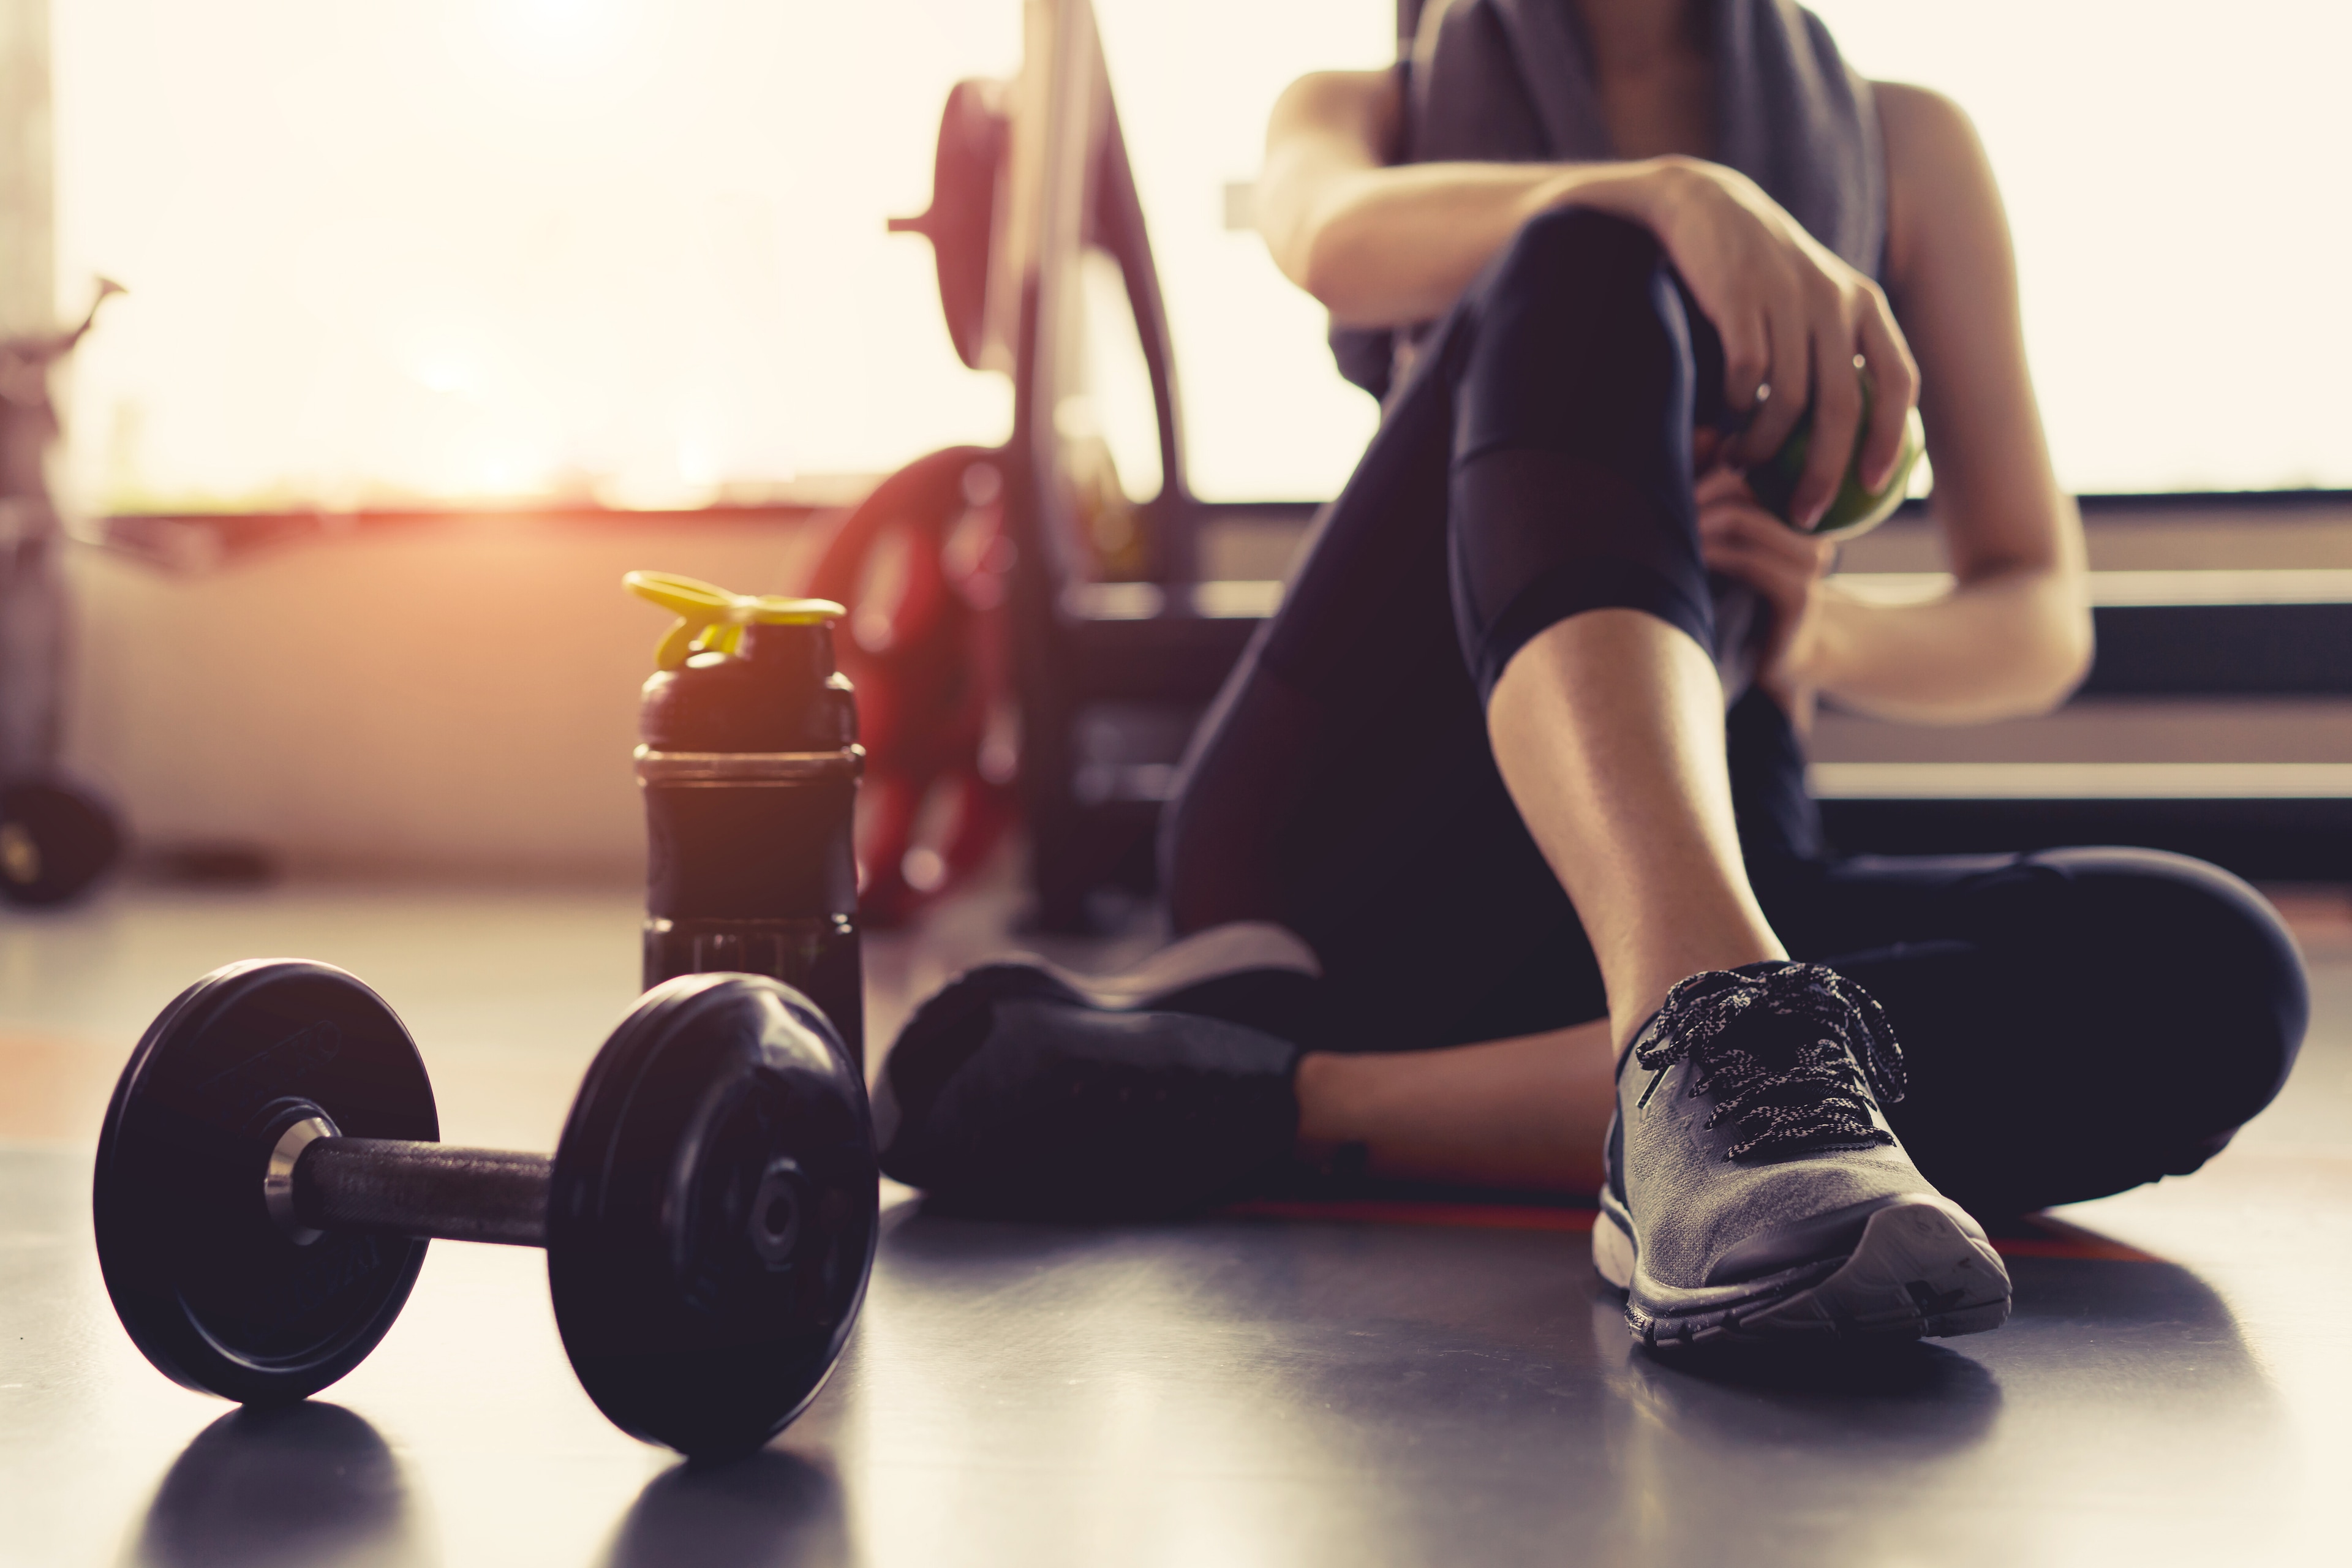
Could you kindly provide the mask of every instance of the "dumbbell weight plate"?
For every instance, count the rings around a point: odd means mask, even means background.
[[[106,805],[81,790],[56,783],[25,783],[0,789],[0,899],[34,907],[56,904],[73,899],[106,872],[120,856],[123,843],[120,826]]]
[[[298,1247],[268,1216],[262,1184],[272,1147],[293,1122],[322,1112],[344,1135],[437,1141],[437,1114],[418,1051],[393,1011],[360,980],[329,964],[282,960],[242,962],[214,972],[182,994],[150,1026],[120,1079],[101,1131],[93,1189],[94,1226],[104,1279],[121,1321],[147,1358],[178,1383],[246,1403],[292,1402],[338,1380],[373,1349],[403,1307],[425,1255],[425,1242],[382,1235],[340,1233]]]
[[[794,989],[763,976],[697,973],[655,987],[599,1052],[574,1102],[554,1159],[549,1215],[549,1272],[556,1318],[576,1373],[596,1405],[623,1429],[700,1458],[748,1451],[780,1431],[815,1394],[839,1355],[861,1303],[877,1236],[877,1170],[864,1082],[824,1016]]]

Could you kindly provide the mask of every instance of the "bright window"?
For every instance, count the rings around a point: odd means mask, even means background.
[[[2352,55],[2352,9],[2336,0],[2241,0],[2225,7],[2193,0],[1814,0],[1850,58],[1869,76],[1930,85],[1953,96],[1975,119],[2004,191],[2020,261],[2029,349],[2061,479],[2081,492],[2352,486],[2352,384],[2340,368],[2352,357],[2352,201],[2347,197],[2352,119],[2343,72]]]
[[[88,343],[74,388],[75,476],[88,502],[116,507],[584,495],[625,504],[687,504],[827,474],[879,471],[950,440],[1003,438],[1011,404],[1002,379],[963,370],[942,326],[924,242],[884,233],[885,217],[925,205],[940,104],[959,76],[1007,72],[1020,55],[1017,0],[54,0],[60,180],[59,294],[75,306],[92,272],[116,276],[133,290]]]
[[[940,325],[926,246],[881,224],[926,204],[938,111],[954,79],[1009,71],[1019,57],[1018,0],[55,0],[61,305],[103,271],[134,289],[87,347],[72,389],[73,475],[86,502],[116,507],[569,495],[670,505],[888,467],[947,441],[1001,439],[1010,413],[1002,380],[961,368]],[[2250,0],[2224,10],[2180,0],[1817,0],[1864,70],[1948,89],[1977,117],[2004,185],[2018,240],[2034,364],[2063,479],[2082,490],[2352,486],[2352,308],[2341,281],[2352,233],[2342,182],[2352,142],[2337,73],[2352,53],[2352,10],[2328,0]],[[1279,279],[1255,237],[1226,228],[1226,187],[1254,174],[1268,105],[1304,69],[1383,63],[1391,53],[1391,0],[1097,0],[1172,318],[1195,489],[1223,500],[1328,496],[1372,428],[1373,406],[1330,371],[1319,310]]]

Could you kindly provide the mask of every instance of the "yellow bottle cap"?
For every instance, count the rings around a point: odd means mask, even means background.
[[[828,600],[737,595],[703,581],[670,573],[632,571],[625,575],[625,587],[637,595],[675,613],[680,617],[657,644],[656,658],[658,668],[674,669],[698,652],[736,653],[745,626],[756,625],[817,626],[844,617],[845,607]]]

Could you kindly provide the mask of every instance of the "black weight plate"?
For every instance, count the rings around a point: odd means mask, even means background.
[[[391,1008],[355,977],[327,964],[282,959],[243,963],[215,971],[181,994],[148,1029],[119,1080],[101,1133],[92,1194],[96,1237],[106,1284],[126,1330],[156,1367],[184,1384],[250,1404],[298,1400],[341,1377],[377,1344],[404,1304],[425,1254],[425,1242],[371,1234],[332,1234],[299,1247],[278,1229],[264,1206],[263,1180],[271,1149],[286,1126],[320,1110],[346,1136],[436,1141],[436,1106],[417,1050]]]
[[[624,1430],[700,1458],[750,1451],[778,1432],[813,1398],[840,1354],[862,1300],[877,1237],[877,1176],[865,1085],[827,1020],[800,992],[765,976],[706,973],[677,977],[650,991],[597,1055],[572,1110],[554,1159],[549,1217],[549,1273],[556,1317],[574,1369],[595,1404]]]

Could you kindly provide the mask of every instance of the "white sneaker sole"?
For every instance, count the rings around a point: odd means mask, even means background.
[[[1628,1326],[1646,1343],[1660,1347],[1722,1341],[1816,1341],[1830,1338],[1950,1337],[1999,1328],[2011,1314],[2011,1281],[1991,1246],[1963,1229],[1964,1214],[1947,1200],[1924,1194],[1874,1213],[1851,1254],[1737,1285],[1694,1290],[1661,1287],[1643,1278],[1633,1238],[1615,1216],[1604,1211],[1592,1230],[1595,1268],[1627,1294]]]

